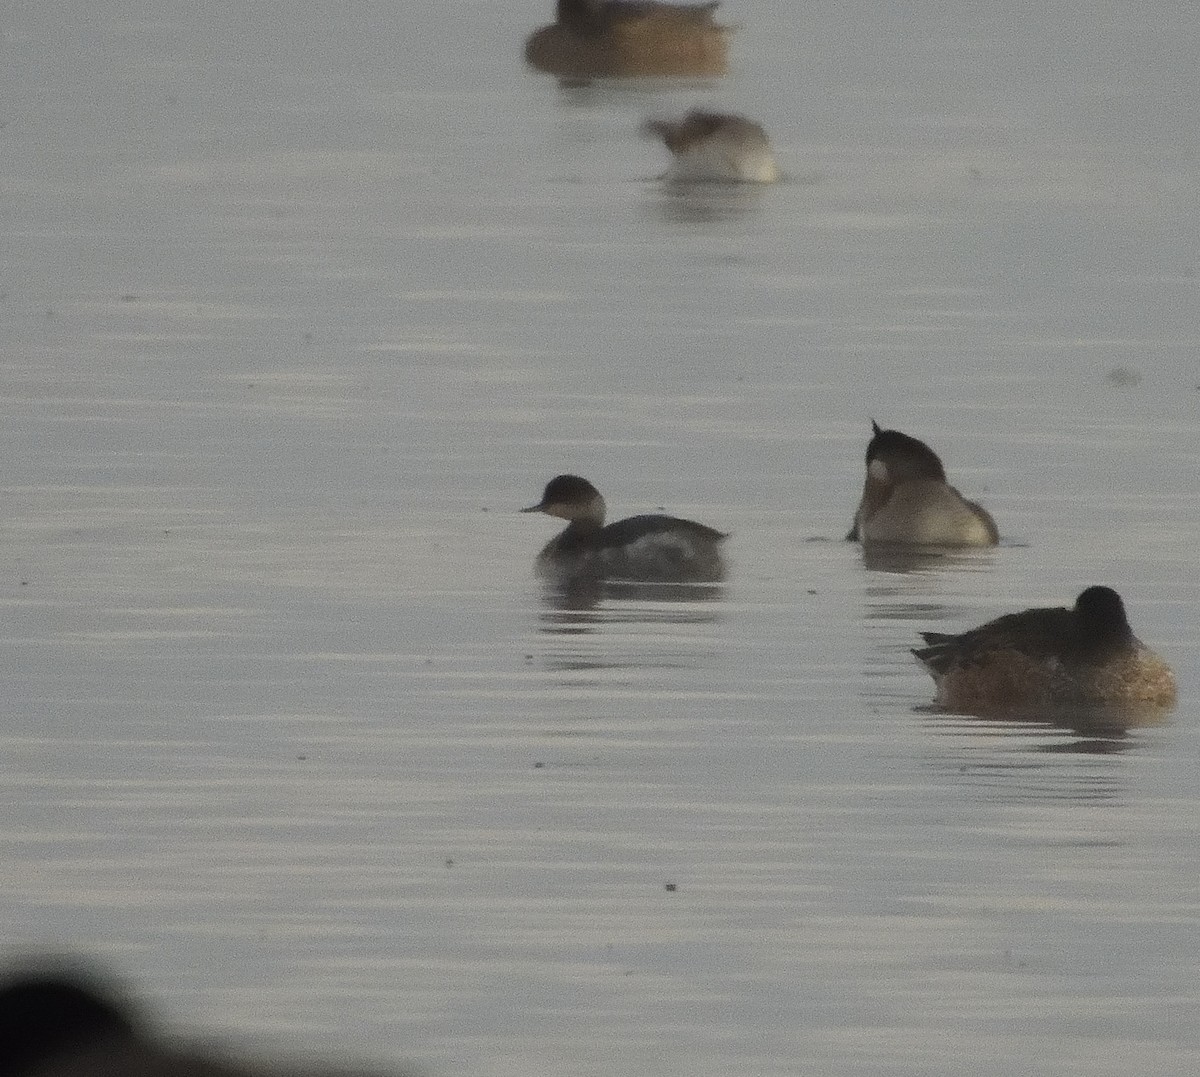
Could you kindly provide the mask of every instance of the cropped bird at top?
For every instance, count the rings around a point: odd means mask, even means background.
[[[927,645],[912,652],[934,678],[937,704],[951,711],[983,715],[1035,708],[1075,707],[1166,708],[1173,704],[1177,695],[1173,674],[1162,659],[1137,639],[1128,622],[1123,601],[1116,591],[1106,586],[1090,586],[1079,595],[1072,607],[1038,608],[1005,615],[962,634],[921,633]]]
[[[542,549],[535,564],[540,575],[560,581],[576,578],[607,579],[651,583],[709,583],[724,580],[726,569],[720,547],[727,535],[706,525],[661,514],[638,515],[605,525],[605,500],[589,481],[576,475],[560,475],[549,481],[539,502],[521,512],[540,512],[568,521],[568,526]]]
[[[1000,535],[992,516],[977,503],[966,499],[948,483],[941,459],[924,442],[895,430],[883,430],[872,420],[873,435],[867,447],[863,493],[847,538],[865,543],[885,543],[930,546],[996,546]]]
[[[675,182],[709,182],[772,183],[779,179],[779,172],[766,132],[758,123],[738,115],[693,109],[680,120],[650,119],[643,124],[643,133],[661,138],[672,155],[672,163],[663,178]]]
[[[606,32],[616,24],[642,18],[664,18],[701,26],[712,26],[720,0],[710,0],[698,3],[670,3],[663,0],[556,0],[556,21],[578,33],[594,35]]]
[[[525,57],[530,66],[562,78],[683,76],[688,77],[717,77],[727,70],[727,47],[732,28],[716,23],[714,16],[718,3],[676,4],[646,0],[557,0],[555,22],[536,30],[526,42]]]

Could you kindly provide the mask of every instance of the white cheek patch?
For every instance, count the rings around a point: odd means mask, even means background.
[[[869,478],[879,483],[887,483],[889,480],[887,465],[880,459],[876,458],[870,462],[867,469]]]

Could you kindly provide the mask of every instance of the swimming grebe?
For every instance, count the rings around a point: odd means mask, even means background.
[[[525,55],[530,66],[562,78],[665,76],[713,77],[723,75],[727,67],[727,42],[732,30],[713,21],[717,3],[675,4],[642,0],[557,0],[555,22],[534,32],[526,42]]]
[[[605,525],[605,500],[591,483],[576,475],[558,475],[547,484],[540,502],[520,511],[539,512],[567,520],[569,525],[542,549],[535,564],[541,575],[558,579],[585,577],[644,582],[677,583],[717,582],[723,579],[726,571],[720,548],[726,534],[696,522],[659,514],[638,515]]]
[[[728,182],[773,183],[779,178],[779,171],[767,136],[761,125],[742,116],[694,109],[679,120],[648,119],[643,125],[643,133],[660,137],[672,155],[672,164],[662,178],[675,182]]]
[[[1108,586],[1092,586],[1081,592],[1072,607],[1037,608],[1003,616],[962,634],[921,633],[927,645],[912,652],[934,677],[937,703],[948,709],[970,714],[989,714],[1017,708],[1066,706],[1128,706],[1167,707],[1176,701],[1175,677],[1164,661],[1133,636],[1121,597]]]
[[[895,430],[884,430],[872,421],[872,437],[866,451],[866,475],[861,498],[848,539],[869,543],[982,547],[996,545],[1000,536],[994,520],[979,504],[965,499],[948,481],[940,458],[924,442]]]

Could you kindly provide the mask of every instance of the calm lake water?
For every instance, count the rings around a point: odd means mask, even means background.
[[[0,956],[9,961],[48,949],[93,955],[151,1001],[170,1028],[251,1047],[426,1065],[433,1074],[1194,1075],[1200,1051],[1200,632],[1197,628],[1200,441],[1200,15],[1181,5],[833,4],[727,0],[734,69],[720,84],[562,87],[522,65],[522,38],[551,15],[547,3],[106,3],[22,2],[2,19],[0,405],[4,508],[0,515]],[[932,684],[908,654],[922,629],[960,630],[1014,608],[1062,602],[1100,581],[1124,592],[1135,629],[1177,668],[1181,704],[1161,725],[1101,734],[932,713]],[[591,477],[617,516],[662,508],[731,531],[729,585],[693,595],[615,594],[565,610],[541,594],[531,564],[554,522],[516,514],[561,470]],[[1002,548],[918,566],[872,564],[846,542],[872,417],[931,441],[959,487],[994,511]],[[658,182],[666,151],[636,135],[640,120],[697,104],[734,108],[765,123],[789,180],[766,191],[670,190]]]

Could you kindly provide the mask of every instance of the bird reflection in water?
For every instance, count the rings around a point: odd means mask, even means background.
[[[1010,733],[1016,736],[1034,735],[1037,739],[1027,746],[1029,751],[1052,754],[1111,755],[1122,753],[1137,745],[1140,741],[1130,733],[1167,724],[1172,708],[1158,705],[1070,707],[1060,706],[1010,710],[1004,713],[964,714],[930,704],[914,707],[915,712],[929,715],[931,725],[945,732],[995,733],[1000,736]]]
[[[718,584],[650,584],[575,577],[569,583],[545,584],[540,593],[542,606],[537,631],[546,644],[542,659],[548,669],[559,673],[604,670],[686,669],[696,667],[701,655],[710,656],[719,647],[710,629],[721,620],[725,588]]]
[[[628,609],[645,609],[645,603],[658,603],[676,605],[712,602],[724,597],[725,589],[722,584],[691,584],[647,583],[613,580],[592,576],[588,577],[575,577],[562,581],[546,581],[541,592],[542,603],[549,609],[568,613],[591,611],[610,601],[636,603],[640,605]],[[652,619],[677,620],[675,616],[660,616]],[[640,616],[616,619],[645,619]]]
[[[699,185],[679,184],[665,184],[651,204],[658,216],[668,224],[677,225],[710,224],[740,219],[758,210],[764,203],[764,184]]]
[[[996,562],[994,548],[983,548],[928,546],[916,546],[888,543],[865,544],[861,549],[862,563],[866,569],[882,573],[907,574],[945,570],[983,571],[992,568]]]

